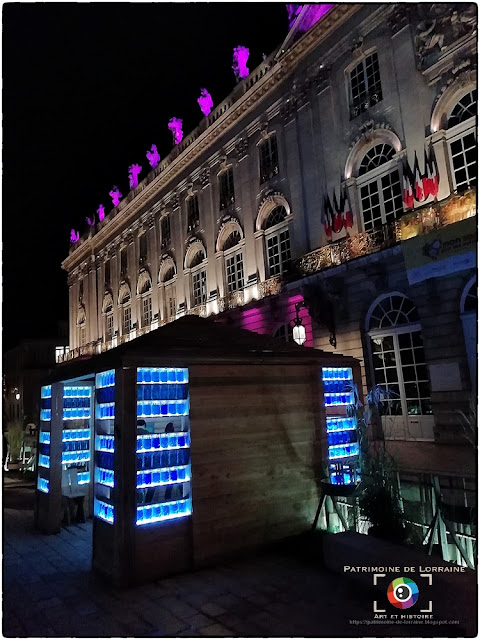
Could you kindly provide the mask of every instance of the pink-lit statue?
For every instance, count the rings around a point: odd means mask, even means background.
[[[129,168],[129,185],[131,189],[135,189],[138,185],[138,174],[141,172],[142,168],[140,165],[136,164],[132,164]]]
[[[76,232],[73,228],[71,231],[70,237],[70,241],[72,244],[77,242],[79,239],[79,232]]]
[[[100,204],[97,210],[98,217],[100,222],[105,218],[105,212],[103,204]]]
[[[293,24],[304,7],[307,8],[302,17],[302,23],[298,25],[298,31],[301,33],[307,31],[331,9],[336,5],[323,3],[321,4],[312,4],[308,5],[290,4],[286,4],[288,15],[289,25],[289,29],[292,28]]]
[[[154,143],[153,145],[152,143],[150,151],[146,151],[146,156],[148,160],[150,165],[154,170],[160,161],[160,156],[158,152],[157,147]]]
[[[243,46],[239,46],[234,48],[233,59],[233,63],[232,68],[234,71],[237,81],[246,77],[249,75],[249,70],[246,65],[249,55],[249,49]]]
[[[121,197],[122,199],[122,195],[121,193],[116,185],[115,184],[113,188],[109,193],[110,197],[112,198],[112,202],[115,208],[119,204]]]
[[[201,94],[197,101],[203,114],[207,117],[211,111],[213,107],[213,101],[211,96],[208,91],[204,88],[201,89]]]
[[[88,225],[88,226],[93,227],[95,224],[95,216],[91,217],[93,218],[86,217],[86,221]]]
[[[182,125],[183,121],[180,119],[174,117],[169,120],[168,127],[171,131],[173,135],[173,139],[174,145],[178,145],[182,141],[183,137]]]

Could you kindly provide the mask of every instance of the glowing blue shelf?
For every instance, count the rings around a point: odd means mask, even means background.
[[[63,393],[63,398],[90,398],[92,394],[92,388],[88,386],[64,386]]]
[[[104,469],[100,467],[96,467],[95,472],[95,482],[109,487],[114,487],[114,470]]]
[[[42,444],[50,444],[50,432],[46,431],[40,431],[39,436],[39,443]]]
[[[41,398],[51,398],[52,391],[51,386],[52,385],[46,385],[48,386],[43,386],[41,389]]]
[[[44,478],[38,477],[38,481],[37,486],[38,490],[43,492],[45,493],[49,493],[49,480]]]
[[[96,388],[103,388],[115,386],[115,370],[108,370],[110,371],[103,372],[96,375]]]
[[[95,499],[94,504],[94,515],[98,518],[110,524],[114,522],[114,506],[97,499]]]
[[[68,430],[63,430],[62,435],[62,442],[73,441],[81,441],[90,440],[90,429],[66,429]]]
[[[90,407],[75,407],[71,408],[63,408],[63,420],[85,420],[90,418]]]
[[[99,404],[98,407],[98,419],[102,420],[111,419],[115,418],[115,403],[111,403]]]
[[[349,458],[354,456],[358,456],[359,452],[359,447],[358,443],[350,443],[352,444],[334,445],[329,447],[329,459],[333,460],[345,458]]]
[[[159,451],[182,448],[188,448],[190,445],[190,438],[188,432],[174,432],[176,433],[163,434],[141,435],[137,436],[137,453],[142,453]]]
[[[148,400],[146,401],[137,401],[137,418],[157,416],[175,416],[188,415],[189,411],[189,405],[188,400]]]
[[[38,465],[41,467],[48,468],[50,467],[50,457],[44,454],[40,454],[39,457],[38,461]]]
[[[190,465],[183,465],[185,466],[180,466],[137,471],[137,488],[145,488],[157,486],[162,486],[176,484],[190,481]]]
[[[40,414],[40,420],[48,422],[51,421],[51,409],[41,409]]]
[[[137,384],[162,383],[179,383],[188,382],[188,368],[149,368],[141,367],[137,369]]]
[[[325,368],[322,368],[322,380],[351,380],[353,377],[353,373],[351,368],[338,368],[329,367]]]
[[[180,500],[158,504],[137,506],[137,519],[136,524],[140,526],[145,524],[159,522],[188,516],[192,514],[191,501],[189,498]]]
[[[81,450],[79,451],[68,451],[62,453],[62,464],[81,463],[90,462],[90,452],[85,450]]]
[[[78,484],[88,484],[90,481],[90,472],[86,471],[88,472],[81,472],[77,474],[77,478]]]
[[[95,435],[95,450],[99,451],[108,452],[114,452],[114,435]]]

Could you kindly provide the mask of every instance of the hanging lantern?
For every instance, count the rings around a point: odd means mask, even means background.
[[[306,332],[305,328],[302,323],[302,319],[298,316],[298,309],[297,311],[297,315],[294,321],[293,334],[293,338],[295,342],[301,346],[305,343],[306,339]]]

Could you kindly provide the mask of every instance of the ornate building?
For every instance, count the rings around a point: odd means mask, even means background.
[[[461,441],[464,435],[457,416],[476,388],[476,255],[476,10],[473,4],[344,4],[332,6],[319,18],[318,5],[306,5],[297,11],[285,42],[256,68],[100,222],[76,242],[62,265],[68,272],[70,315],[70,359],[106,350],[187,314],[212,315],[241,327],[290,339],[297,308],[306,330],[307,345],[355,356],[361,360],[365,388],[386,385],[396,393],[382,417],[385,435],[393,440]]]

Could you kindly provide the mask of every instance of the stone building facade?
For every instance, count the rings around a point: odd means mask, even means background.
[[[476,294],[475,247],[467,244],[476,211],[476,11],[473,5],[368,4],[335,5],[311,26],[312,5],[303,5],[281,47],[270,55],[162,161],[119,205],[75,244],[61,266],[68,271],[70,358],[101,352],[187,314],[218,315],[218,320],[290,340],[297,311],[307,329],[307,345],[360,358],[365,389],[380,385],[396,392],[382,419],[386,437],[403,440],[462,441],[464,434],[457,418],[476,388]],[[417,199],[407,209],[403,195],[407,161],[420,185],[433,149],[438,188],[435,194]],[[457,251],[426,266],[424,243],[457,242]],[[339,210],[340,198],[347,214],[329,230],[329,211]]]

